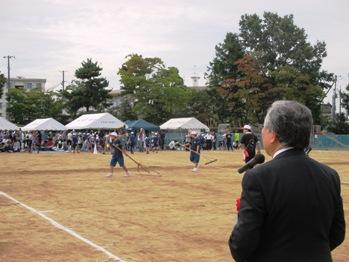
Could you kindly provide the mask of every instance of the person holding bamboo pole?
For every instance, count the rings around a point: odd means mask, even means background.
[[[124,171],[125,171],[124,176],[129,176],[129,172],[124,163],[123,151],[124,151],[122,147],[122,142],[119,138],[117,133],[115,132],[113,132],[109,134],[110,140],[110,146],[112,154],[112,158],[110,162],[110,173],[106,176],[108,177],[112,177],[114,174],[114,167],[116,166],[117,162],[121,168],[122,167]]]
[[[195,131],[191,131],[190,133],[190,137],[191,139],[188,145],[186,146],[190,146],[190,161],[194,164],[194,168],[192,170],[193,172],[197,172],[200,159],[201,141],[201,139],[197,137],[197,132]]]

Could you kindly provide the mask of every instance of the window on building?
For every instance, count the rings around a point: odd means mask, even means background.
[[[41,83],[36,83],[36,88],[40,88],[41,90]]]
[[[32,83],[26,83],[26,88],[28,89],[32,89]]]

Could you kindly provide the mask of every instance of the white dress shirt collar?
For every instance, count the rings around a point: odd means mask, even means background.
[[[281,153],[291,149],[293,149],[293,147],[284,147],[286,148],[282,148],[275,152],[273,156],[273,159],[278,155]]]

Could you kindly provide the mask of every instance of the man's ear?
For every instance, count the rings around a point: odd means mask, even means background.
[[[271,145],[272,144],[274,144],[278,142],[278,138],[275,132],[271,131],[268,132],[270,132],[269,137]]]
[[[278,139],[276,133],[272,131],[267,128],[266,127],[264,135],[264,139],[266,139],[268,143],[268,144],[272,145],[277,143],[278,141]]]

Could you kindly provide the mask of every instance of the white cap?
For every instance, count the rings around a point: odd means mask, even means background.
[[[192,135],[197,135],[197,131],[194,130],[189,133]]]
[[[108,135],[111,136],[117,137],[119,135],[115,132],[113,132]]]
[[[252,130],[251,126],[249,125],[244,125],[243,129]]]

